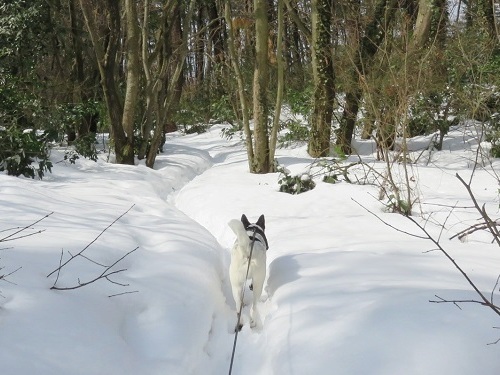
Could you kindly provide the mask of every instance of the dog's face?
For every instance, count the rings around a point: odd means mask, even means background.
[[[264,215],[261,215],[255,225],[259,226],[262,230],[263,231],[265,231],[265,219]],[[242,222],[246,230],[252,225],[249,221],[245,214],[243,214],[241,218],[241,222]]]

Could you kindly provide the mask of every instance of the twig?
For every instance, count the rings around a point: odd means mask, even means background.
[[[108,296],[109,298],[123,295],[128,294],[138,293],[140,291],[136,290],[134,291],[130,291],[114,294]]]
[[[495,305],[489,301],[481,291],[477,287],[467,274],[449,254],[441,245],[438,241],[437,241],[428,233],[426,229],[419,224],[416,220],[409,216],[406,216],[407,219],[411,221],[426,235],[427,239],[434,243],[438,248],[462,275],[479,296],[483,302],[477,302],[489,307],[498,315],[500,315],[500,307]]]
[[[369,213],[376,217],[376,218],[384,224],[397,231],[404,234],[421,239],[427,239],[427,237],[408,232],[400,229],[390,224],[368,209],[353,198],[350,199],[354,201],[354,202],[364,209]]]
[[[488,223],[479,223],[471,226],[454,235],[449,238],[450,240],[455,238],[457,237],[461,240],[465,237],[477,231],[487,229],[489,228]],[[496,227],[500,225],[500,223],[498,219],[492,222],[492,224]]]
[[[475,207],[480,214],[483,218],[496,243],[500,246],[500,234],[496,226],[496,222],[491,219],[486,212],[485,205],[480,207],[472,191],[470,184],[466,183],[458,173],[456,173],[456,176],[459,180],[465,187],[468,192]]]
[[[470,302],[479,303],[492,309],[496,314],[500,316],[500,306],[497,306],[487,299],[485,295],[481,292],[467,274],[449,254],[441,245],[438,240],[434,239],[421,224],[418,223],[415,219],[408,215],[405,215],[405,217],[416,225],[426,236],[421,236],[411,233],[402,230],[391,225],[380,218],[379,216],[372,212],[355,200],[351,198],[351,199],[367,211],[373,215],[385,224],[399,232],[418,238],[423,239],[429,240],[436,245],[437,249],[442,252],[445,256],[463,276],[481,299],[481,301],[468,300],[460,301],[453,301],[457,303],[462,302]],[[443,301],[441,302],[447,301],[437,296],[435,296]]]
[[[45,219],[54,213],[55,212],[51,212],[40,219],[32,223],[27,226],[23,227],[11,234],[5,237],[0,239],[0,242],[12,241],[17,239],[26,237],[41,233],[41,232],[45,231],[43,230],[33,233],[30,234],[17,237],[13,237],[20,233],[26,230]]]
[[[57,272],[63,267],[75,258],[79,256],[94,243],[96,242],[98,238],[104,234],[107,230],[121,218],[129,212],[135,205],[134,203],[130,208],[118,217],[110,224],[103,230],[100,233],[97,237],[96,237],[88,244],[78,253],[75,255],[71,255],[71,257],[57,268],[51,272],[45,277],[49,277],[56,272]]]
[[[109,276],[123,272],[128,269],[122,269],[111,271],[112,267],[113,267],[122,260],[129,255],[138,249],[140,247],[136,247],[118,259],[109,266],[99,275],[93,279],[82,283],[79,279],[77,285],[66,287],[59,287],[54,284],[50,289],[57,290],[72,290],[80,288],[88,285],[97,281],[101,279],[105,279],[112,283],[123,286],[128,286],[128,284],[123,284],[110,280]]]
[[[473,300],[474,299],[460,300],[446,300],[436,295],[434,296],[439,299],[438,301],[434,300],[429,300],[429,302],[438,304],[441,303],[452,303],[462,310],[458,303],[472,303],[479,304],[485,306],[490,306],[490,304],[483,301]]]
[[[60,273],[62,266],[61,266],[64,253],[62,248],[61,250],[61,254],[59,264],[59,268],[57,270],[56,280],[55,280],[53,285],[57,285],[56,284],[59,278],[60,274]]]
[[[21,269],[22,269],[22,267],[18,267],[18,268],[11,272],[6,274],[0,275],[0,280],[3,281],[7,282],[14,285],[16,284],[14,283],[9,280],[7,280],[7,276],[8,277],[15,273]]]
[[[500,280],[500,274],[497,278],[495,285],[492,290],[490,300],[491,303],[494,304],[494,294],[499,284]]]

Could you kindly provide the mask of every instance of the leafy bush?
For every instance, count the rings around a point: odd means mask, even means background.
[[[97,161],[96,137],[96,133],[89,133],[84,136],[80,137],[74,142],[75,150],[78,154],[84,157],[93,161]]]
[[[309,173],[305,173],[298,175],[292,176],[288,170],[282,166],[278,166],[276,171],[280,172],[280,179],[277,181],[280,186],[279,192],[285,192],[291,194],[299,194],[313,189],[316,185]]]
[[[0,130],[0,171],[7,171],[8,175],[18,176],[22,175],[26,177],[34,178],[36,174],[41,180],[47,170],[51,172],[52,163],[49,159],[50,151],[44,134],[39,134],[32,130],[22,130],[14,126]],[[34,163],[38,163],[38,167],[33,166]]]
[[[227,122],[232,123],[235,118],[235,113],[229,98],[227,95],[222,95],[216,98],[212,99],[204,97],[199,93],[185,98],[181,101],[179,110],[174,113],[173,120],[178,124],[183,124],[186,132],[190,133],[206,131],[207,126],[201,124],[207,124],[211,122]]]
[[[240,125],[235,123],[236,124],[230,124],[230,126],[227,126],[221,129],[221,137],[227,139],[227,140],[231,140],[236,133],[241,130],[241,126]],[[243,139],[242,136],[241,139]]]
[[[412,116],[409,122],[409,136],[426,135],[434,132],[438,130],[446,132],[449,130],[450,121],[444,117],[448,115],[449,99],[446,94],[434,92],[430,94],[417,97],[411,107]]]
[[[234,109],[231,103],[230,99],[228,95],[221,95],[218,99],[211,103],[210,107],[210,111],[212,118],[218,122],[227,122],[231,123],[234,121],[235,117]]]
[[[311,113],[312,107],[312,97],[313,87],[307,87],[301,91],[289,90],[286,94],[285,102],[288,103],[293,114],[299,114],[303,116],[307,119]]]
[[[208,130],[209,126],[209,125],[201,123],[195,123],[197,124],[188,125],[184,125],[184,133],[187,134],[200,134],[204,133]]]
[[[309,138],[309,127],[296,120],[291,119],[284,123],[283,128],[287,129],[287,131],[280,135],[278,140],[280,147],[287,147],[294,143],[299,142],[307,141]]]
[[[93,133],[88,133],[87,135],[77,138],[73,144],[74,148],[70,149],[65,152],[64,160],[68,160],[71,164],[75,164],[75,161],[81,156],[82,156],[93,161],[97,161],[97,150],[95,145],[96,143],[96,135]]]

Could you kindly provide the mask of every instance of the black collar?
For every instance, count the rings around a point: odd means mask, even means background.
[[[250,239],[253,241],[257,241],[263,243],[265,246],[268,251],[269,247],[267,239],[263,230],[261,227],[255,224],[250,224],[246,229]]]

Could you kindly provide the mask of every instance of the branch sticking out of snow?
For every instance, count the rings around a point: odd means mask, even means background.
[[[96,277],[88,281],[84,282],[78,281],[78,284],[71,286],[66,287],[62,287],[56,286],[57,281],[59,276],[60,270],[59,268],[58,275],[54,284],[50,289],[57,290],[72,290],[80,288],[88,285],[102,279],[105,279],[110,282],[117,285],[123,286],[125,287],[130,285],[117,282],[109,278],[112,275],[120,273],[126,271],[127,269],[112,270],[113,267],[130,254],[138,249],[140,247],[137,247],[132,250],[128,252],[110,265],[111,266],[106,266],[105,270]]]
[[[22,232],[32,227],[36,224],[40,222],[48,217],[54,213],[52,212],[51,212],[40,219],[24,227],[20,228],[14,228],[18,230],[11,234],[2,238],[0,238],[0,242],[4,242],[16,240],[22,238],[27,237],[38,234],[43,232],[45,230],[40,230],[36,232],[28,234],[22,235],[18,235]]]
[[[69,252],[70,258],[63,263],[64,251],[62,249],[58,267],[46,276],[49,277],[55,273],[56,273],[56,278],[53,285],[50,289],[55,290],[74,290],[88,285],[100,280],[104,279],[113,284],[125,287],[130,285],[111,280],[110,276],[121,273],[127,270],[126,268],[115,270],[112,269],[126,257],[137,250],[140,247],[137,247],[125,254],[108,266],[94,260],[83,254],[85,250],[86,250],[94,243],[114,224],[134,207],[134,204],[130,208],[118,217],[95,237],[91,242],[84,247],[81,251],[74,255]],[[85,259],[96,265],[105,268],[102,272],[92,279],[82,282],[78,278],[78,283],[74,285],[62,287],[63,286],[57,286],[62,269],[76,257],[80,257]],[[109,296],[110,297],[123,294],[126,293],[120,293]]]

